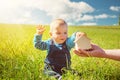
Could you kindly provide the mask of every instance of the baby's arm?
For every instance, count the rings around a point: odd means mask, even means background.
[[[35,48],[42,50],[44,50],[48,49],[48,41],[42,41],[42,35],[45,30],[44,26],[43,25],[39,25],[35,28],[37,29],[36,32],[35,36],[34,37],[34,44]]]

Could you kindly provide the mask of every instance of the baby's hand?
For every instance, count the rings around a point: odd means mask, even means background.
[[[76,35],[76,40],[81,36],[87,36],[86,33],[82,32],[77,32]]]
[[[44,30],[45,32],[45,27],[43,25],[39,25],[35,28],[37,29],[37,34],[43,34]]]

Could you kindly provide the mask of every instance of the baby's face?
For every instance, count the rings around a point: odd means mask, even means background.
[[[52,39],[56,42],[54,43],[60,44],[64,43],[66,40],[68,36],[68,30],[66,25],[65,25],[58,27],[54,28],[52,32],[51,31],[52,36],[51,34]]]

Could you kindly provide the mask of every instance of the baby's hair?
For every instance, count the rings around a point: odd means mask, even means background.
[[[50,25],[50,32],[52,32],[52,29],[55,27],[59,27],[65,25],[67,26],[67,23],[62,19],[56,19],[53,21],[52,22]]]

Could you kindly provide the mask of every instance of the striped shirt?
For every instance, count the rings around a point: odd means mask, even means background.
[[[35,34],[34,39],[34,44],[35,48],[42,50],[47,50],[47,54],[49,52],[50,46],[50,40],[52,39],[50,39],[43,41],[42,40],[42,35],[39,35]],[[75,37],[76,33],[73,33],[72,36],[68,37],[66,40],[66,44],[69,51],[71,50],[71,47],[72,49],[75,45],[74,41],[76,36]],[[59,48],[61,48],[61,44],[54,44]]]

